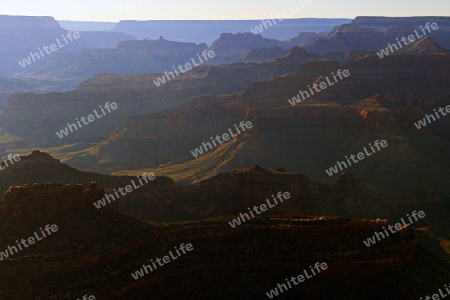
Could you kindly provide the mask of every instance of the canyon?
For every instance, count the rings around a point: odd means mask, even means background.
[[[408,211],[412,199],[400,199],[371,192],[364,187],[349,173],[342,174],[333,185],[318,183],[301,174],[288,173],[283,170],[268,170],[258,167],[220,174],[208,180],[189,186],[178,185],[168,178],[158,176],[151,182],[102,210],[97,210],[82,194],[90,180],[95,180],[104,193],[127,182],[132,178],[81,172],[66,165],[43,152],[35,151],[11,167],[8,174],[0,172],[2,188],[9,186],[5,193],[5,201],[0,203],[0,225],[8,230],[0,239],[4,243],[24,234],[44,222],[58,224],[58,234],[50,237],[48,243],[42,242],[24,250],[17,256],[4,262],[0,269],[5,279],[2,284],[2,296],[14,299],[36,297],[58,299],[65,299],[81,294],[95,294],[98,299],[144,299],[149,291],[168,297],[180,297],[188,290],[192,297],[218,296],[236,297],[244,292],[249,297],[259,297],[283,278],[304,269],[315,261],[325,261],[329,267],[317,280],[306,283],[301,290],[292,290],[292,296],[298,295],[338,297],[349,293],[363,297],[371,295],[413,298],[420,294],[419,282],[435,285],[450,278],[450,274],[439,259],[434,258],[417,242],[423,237],[414,229],[405,229],[367,249],[361,241],[387,224],[387,220],[370,220],[371,216],[380,216],[389,211],[392,216]],[[256,203],[279,190],[289,190],[292,197],[287,202],[272,208],[269,215],[255,217],[238,228],[231,229],[227,223],[239,209]],[[155,271],[153,276],[136,281],[129,274],[142,266],[143,258],[160,256],[176,245],[187,242],[195,246],[192,252]],[[424,207],[427,212],[427,220],[436,219],[443,210],[436,206],[436,199],[417,195],[414,205]],[[356,219],[349,217],[324,217],[331,214],[345,215],[351,212],[360,216]],[[438,283],[427,283],[435,276],[441,277]],[[348,279],[357,285],[347,285]],[[204,289],[205,283],[213,288]]]
[[[0,52],[0,105],[0,157],[8,157],[8,166],[0,169],[0,188],[5,198],[0,203],[0,250],[0,299],[74,299],[83,295],[101,299],[259,299],[280,292],[284,279],[304,273],[302,285],[287,288],[278,299],[414,299],[437,290],[450,281],[450,180],[450,118],[439,118],[436,109],[450,106],[450,17],[357,17],[353,19],[286,19],[256,35],[248,31],[262,22],[257,20],[181,21],[58,22],[52,17],[0,16],[0,41],[6,42]],[[9,64],[76,28],[80,28],[80,39],[18,71]],[[413,32],[419,32],[423,24],[440,24],[438,29],[399,49],[389,45]],[[210,53],[215,53],[185,72],[175,67]],[[28,248],[21,238],[34,234],[40,241]],[[177,73],[163,85],[154,83],[169,72]],[[319,262],[327,266],[319,275]]]
[[[401,194],[410,192],[409,184],[413,183],[417,189],[435,188],[447,182],[445,174],[449,174],[449,161],[445,154],[448,150],[448,120],[443,119],[424,133],[418,133],[413,124],[428,111],[448,104],[446,87],[448,83],[450,56],[446,53],[412,53],[406,52],[392,55],[381,60],[375,54],[361,56],[341,66],[336,62],[322,59],[304,62],[298,71],[264,81],[256,81],[243,91],[232,95],[205,95],[199,96],[172,110],[131,116],[98,147],[85,149],[65,162],[86,170],[93,171],[108,170],[117,174],[128,174],[141,173],[145,170],[173,178],[177,182],[194,182],[212,177],[220,172],[259,164],[268,167],[289,166],[290,171],[303,173],[314,179],[327,182],[329,176],[323,171],[343,157],[360,149],[375,140],[386,140],[389,146],[381,155],[366,159],[363,163],[352,166],[352,172],[365,184],[378,191]],[[252,130],[210,153],[206,153],[194,160],[186,149],[193,149],[219,132],[225,132],[233,124],[244,119],[253,123]],[[324,78],[339,68],[349,70],[350,76],[297,105],[291,106],[285,101],[312,83]],[[423,39],[422,44],[435,45],[435,40]],[[402,174],[408,174],[409,182],[401,180]],[[104,154],[113,159],[113,164],[103,158]],[[429,173],[425,180],[421,174],[425,172]],[[193,168],[197,172],[183,172]],[[389,184],[400,181],[397,185]],[[278,145],[283,145],[282,151]]]
[[[0,115],[0,127],[4,129],[18,140],[24,140],[23,145],[19,146],[21,142],[3,145],[4,149],[8,148],[23,147],[31,143],[36,147],[46,147],[59,144],[55,135],[55,131],[67,125],[67,120],[74,119],[92,111],[92,107],[106,102],[97,100],[104,99],[117,102],[121,109],[115,118],[98,122],[92,130],[83,134],[75,132],[66,138],[75,141],[98,141],[106,138],[129,117],[144,111],[149,112],[166,110],[186,103],[190,98],[206,94],[230,94],[237,93],[244,89],[254,81],[268,79],[294,71],[304,63],[318,57],[307,53],[300,48],[293,48],[287,55],[274,61],[257,64],[238,63],[229,65],[208,66],[202,65],[181,75],[160,87],[155,86],[154,81],[160,76],[156,74],[122,75],[116,74],[101,74],[81,83],[75,91],[60,93],[51,93],[43,95],[33,94],[16,94],[10,97],[8,104]],[[53,107],[49,111],[46,107]],[[190,82],[188,86],[183,83]]]

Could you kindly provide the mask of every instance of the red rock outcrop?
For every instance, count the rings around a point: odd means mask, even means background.
[[[83,198],[83,187],[81,184],[77,185],[67,185],[51,183],[47,184],[35,184],[30,185],[16,186],[10,186],[4,195],[5,202],[0,202],[0,212],[4,215],[8,214],[15,216],[25,216],[29,219],[33,214],[41,216],[45,215],[49,217],[53,217],[62,212],[81,207],[86,204]]]

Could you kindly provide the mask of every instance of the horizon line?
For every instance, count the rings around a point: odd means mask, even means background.
[[[268,18],[246,19],[123,19],[116,21],[102,21],[80,20],[62,20],[53,18],[58,21],[75,22],[83,22],[106,23],[117,23],[123,21],[139,21],[137,22],[146,21],[254,21],[269,20],[273,18]],[[400,16],[382,16],[372,15],[374,16],[366,15],[360,15],[353,17],[312,17],[290,18],[286,18],[282,20],[289,20],[312,19],[324,19],[335,20],[339,19],[354,20],[357,18],[449,18],[450,20],[450,16],[434,16],[430,15]]]
[[[52,18],[57,21],[70,22],[80,22],[103,23],[118,23],[124,21],[148,22],[151,21],[254,21],[269,20],[273,18],[269,18],[241,19],[123,19],[114,21],[110,20],[106,21],[88,20],[67,20],[59,19],[53,16],[45,15],[40,16],[38,15],[8,15],[0,14],[0,18],[3,17],[19,17]],[[421,15],[397,16],[391,16],[369,15],[359,15],[351,17],[312,17],[290,18],[282,19],[285,20],[298,20],[319,19],[336,20],[341,19],[350,20],[354,20],[358,18],[449,18],[450,20],[450,16],[443,16]]]

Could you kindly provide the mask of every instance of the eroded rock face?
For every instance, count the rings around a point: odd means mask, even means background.
[[[336,62],[325,60],[317,60],[304,63],[298,71],[266,81],[257,81],[241,93],[230,96],[202,96],[194,98],[185,105],[173,110],[130,118],[102,146],[98,161],[103,153],[114,156],[116,160],[125,159],[134,166],[142,164],[152,168],[171,161],[181,165],[185,168],[197,167],[190,152],[214,136],[225,132],[235,124],[245,119],[254,123],[253,129],[229,145],[229,151],[214,152],[214,157],[220,156],[225,163],[216,171],[211,161],[209,175],[239,167],[243,158],[249,165],[260,163],[262,158],[270,166],[293,166],[290,170],[308,175],[317,180],[328,180],[323,170],[357,150],[348,146],[357,143],[361,149],[369,143],[368,139],[386,139],[390,146],[389,150],[377,158],[369,168],[353,171],[356,175],[373,173],[366,171],[375,168],[389,156],[400,160],[410,157],[420,160],[427,160],[426,156],[417,155],[404,130],[406,125],[412,126],[421,116],[420,110],[427,111],[448,104],[446,92],[450,76],[450,55],[394,55],[381,60],[376,56],[365,56],[341,66]],[[312,103],[302,102],[293,107],[287,101],[314,82],[323,81],[339,69],[347,69],[351,72],[348,78],[314,95]],[[305,150],[300,141],[314,139],[316,147],[326,150],[332,146],[343,150],[339,153],[318,153]],[[294,141],[281,149],[274,146],[282,136],[287,140]],[[303,163],[297,159],[298,152],[303,157],[309,157],[320,165]],[[367,98],[377,105],[353,105]],[[203,175],[183,178],[190,181],[204,178]],[[305,52],[300,49],[293,50],[300,58]],[[405,113],[411,109],[418,112],[410,117]],[[285,57],[276,61],[291,61],[292,57]],[[99,166],[93,166],[89,170],[98,171]],[[439,96],[435,94],[436,89],[443,91]],[[444,134],[446,130],[440,130],[438,134]],[[362,168],[361,163],[354,168]]]
[[[277,47],[287,46],[286,43],[273,39],[267,39],[258,34],[248,33],[238,33],[236,34],[222,33],[218,39],[213,42],[209,48],[215,52],[216,56],[211,61],[215,63],[229,63],[243,59],[252,49],[265,48]]]
[[[262,62],[275,59],[285,55],[290,51],[286,49],[282,49],[281,47],[272,47],[270,48],[254,49],[249,52],[241,61],[244,62]]]
[[[267,170],[257,165],[251,168],[219,175],[196,186],[174,186],[168,180],[162,189],[155,185],[143,186],[134,192],[144,196],[144,191],[165,193],[170,201],[159,205],[149,194],[148,211],[140,212],[148,215],[165,214],[178,221],[182,211],[187,215],[230,211],[226,203],[246,207],[258,202],[259,197],[280,189],[291,189],[293,197],[287,200],[276,214],[290,212],[286,217],[257,217],[232,230],[226,220],[214,220],[180,223],[172,225],[140,222],[108,208],[96,209],[90,204],[83,207],[83,190],[81,184],[39,184],[11,186],[5,194],[6,202],[0,206],[10,207],[11,211],[1,211],[0,236],[6,244],[20,236],[25,236],[46,222],[58,224],[58,233],[3,262],[0,271],[5,277],[3,284],[11,297],[57,299],[73,298],[80,294],[95,294],[98,298],[115,299],[134,298],[150,293],[163,297],[171,295],[181,296],[187,288],[200,291],[198,295],[234,295],[246,287],[247,294],[257,297],[288,275],[298,275],[316,261],[327,263],[328,269],[315,278],[318,286],[307,286],[303,289],[292,290],[292,294],[306,296],[326,295],[332,292],[355,294],[353,287],[342,284],[350,279],[373,294],[380,290],[378,281],[383,282],[383,292],[398,293],[397,284],[385,285],[386,278],[393,280],[410,268],[417,237],[412,230],[406,229],[367,248],[362,241],[387,225],[386,220],[371,221],[337,217],[313,217],[304,215],[307,209],[293,214],[288,201],[312,204],[309,199],[323,195],[326,185],[317,184],[305,176],[286,173],[283,169]],[[140,268],[147,259],[156,257],[182,243],[192,243],[195,250],[138,281],[132,279],[129,274]],[[342,174],[333,190],[340,193],[364,191],[355,178],[349,174]],[[41,271],[40,275],[27,278],[27,286],[23,286],[10,276]],[[141,200],[130,197],[125,203],[121,201],[119,211]],[[32,156],[41,161],[51,159],[43,153],[36,153]],[[332,186],[327,186],[329,199],[334,198]],[[215,289],[204,289],[205,281]],[[112,284],[98,286],[103,282],[117,282]],[[252,285],[253,279],[264,284]],[[223,287],[225,291],[217,291],[217,286]],[[219,202],[219,207],[207,208]],[[73,278],[81,279],[74,285]],[[103,178],[108,184],[113,185],[107,178]],[[241,193],[243,198],[234,198]],[[415,276],[403,276],[409,279]]]
[[[448,35],[448,24],[450,24],[450,19],[446,17],[431,18],[427,17],[395,18],[374,17],[357,17],[349,24],[340,25],[331,30],[327,37],[318,40],[314,43],[305,47],[310,52],[317,53],[322,55],[327,53],[338,52],[348,54],[352,51],[378,51],[387,47],[388,43],[395,43],[396,38],[406,37],[412,33],[417,29],[420,31],[419,26],[422,26],[428,22],[435,22],[439,24],[439,30],[431,32],[429,35],[434,36],[439,44],[443,47],[448,49],[450,46]]]
[[[67,32],[61,28],[56,20],[52,17],[9,16],[4,15],[0,17],[0,28],[2,28],[2,32],[0,39],[4,45],[8,45],[0,50],[2,64],[0,70],[1,76],[9,76],[24,69],[18,64],[18,61],[24,59],[29,55],[30,51],[37,52],[38,47],[42,47],[42,45],[49,45],[55,42],[56,38],[60,37]],[[29,66],[32,70],[43,64],[38,61]],[[12,43],[9,41],[15,41],[17,36],[21,37],[20,42]],[[66,52],[64,48],[59,51]],[[34,33],[38,31],[39,35]]]
[[[0,51],[0,76],[8,77],[14,74],[20,73],[20,78],[37,76],[33,79],[44,81],[40,76],[39,72],[32,74],[43,67],[50,73],[62,71],[65,63],[53,65],[58,66],[57,70],[53,70],[45,65],[53,57],[59,54],[79,54],[83,49],[87,49],[105,47],[111,47],[123,40],[132,40],[136,38],[127,34],[115,32],[80,32],[81,39],[65,44],[61,36],[66,35],[68,31],[60,27],[59,23],[52,17],[16,16],[1,15],[0,18],[0,27],[2,31],[0,38],[1,43],[5,46]],[[25,64],[27,67],[23,67],[17,62],[28,58],[31,52],[39,54],[38,48],[41,48],[45,45],[57,44],[57,38],[63,46],[53,53],[47,53],[35,61],[30,60],[31,64]],[[54,89],[50,88],[50,90],[58,90],[58,88]],[[18,35],[22,38],[17,39]],[[63,83],[60,87],[64,87]]]
[[[318,183],[303,175],[270,170],[256,166],[246,170],[222,173],[209,179],[188,186],[176,185],[171,181],[163,180],[156,181],[142,187],[111,205],[124,213],[131,215],[144,220],[157,220],[166,221],[171,218],[180,219],[193,219],[197,216],[235,215],[247,211],[247,207],[258,206],[275,196],[280,192],[290,192],[291,198],[270,209],[267,215],[276,215],[290,213],[313,214],[319,215],[325,213],[330,205],[340,205],[344,207],[358,203],[363,203],[367,200],[368,190],[353,177],[353,181],[344,179],[351,175],[342,175],[339,181],[334,185]],[[106,187],[107,192],[112,190]]]
[[[193,58],[197,59],[197,54],[201,55],[202,51],[207,48],[207,44],[184,43],[180,42],[170,41],[161,38],[156,41],[145,40],[141,41],[126,41],[120,42],[114,49],[98,49],[84,50],[74,63],[63,71],[58,73],[58,76],[70,78],[77,77],[88,78],[100,73],[136,74],[143,73],[161,73],[173,71],[172,66],[177,66],[180,64],[183,66]]]
[[[450,53],[450,50],[444,48],[436,42],[435,38],[434,38],[430,36],[427,36],[422,39],[416,43],[410,45],[404,49],[400,50],[402,54],[403,53],[414,54],[418,55],[423,54],[443,54]]]
[[[352,287],[340,284],[352,278],[364,278],[360,283],[373,294],[377,292],[377,281],[383,278],[384,290],[396,291],[395,286],[386,285],[385,279],[393,278],[410,266],[416,240],[414,231],[407,229],[368,248],[361,241],[386,225],[386,221],[364,221],[339,217],[310,217],[302,215],[292,215],[280,218],[255,218],[232,230],[226,220],[212,220],[172,224],[148,224],[106,208],[98,210],[88,206],[59,211],[57,215],[48,215],[46,207],[40,207],[34,220],[28,215],[2,215],[0,238],[9,241],[33,231],[35,224],[56,223],[59,229],[57,233],[3,262],[0,267],[0,275],[5,276],[3,285],[9,296],[19,299],[32,299],[37,296],[46,299],[71,299],[80,294],[95,294],[97,298],[114,299],[142,299],[150,293],[159,297],[174,296],[178,298],[190,287],[194,292],[190,296],[213,296],[230,298],[244,290],[254,298],[264,294],[268,287],[276,285],[286,274],[297,275],[316,261],[327,263],[328,269],[315,279],[319,287],[313,285],[291,291],[293,295],[316,296],[321,293],[325,295],[337,290],[341,293],[352,293]],[[46,197],[80,198],[82,189],[77,185],[38,184],[31,186],[13,187],[8,193],[8,201],[15,202],[21,197],[30,197],[36,203],[54,202]],[[181,243],[190,243],[194,246],[192,251],[137,281],[131,278],[130,273],[135,272],[150,258],[159,257]],[[256,167],[242,172],[242,176],[268,176],[269,171]],[[19,282],[10,275],[33,274],[40,275],[27,277],[26,284]],[[255,281],[263,284],[252,285]]]
[[[38,92],[38,88],[27,83],[17,78],[17,79],[4,78],[0,78],[0,109],[2,109],[6,106],[8,98],[13,94],[31,92]]]
[[[358,217],[374,218],[379,217],[400,218],[409,213],[411,202],[440,216],[436,218],[429,218],[435,226],[446,225],[444,221],[450,212],[450,187],[443,185],[437,189],[421,189],[419,185],[414,189],[408,188],[409,193],[398,195],[391,195],[370,190],[353,175],[353,169],[346,171],[336,178],[334,183],[325,184],[312,180],[309,176],[293,173],[288,173],[282,169],[266,169],[258,166],[247,169],[225,172],[190,185],[181,185],[166,177],[159,177],[118,198],[108,205],[120,211],[142,220],[153,221],[189,220],[200,217],[204,218],[220,215],[237,215],[256,205],[260,205],[279,192],[289,192],[292,198],[270,210],[269,215],[292,213],[314,214],[319,215],[339,212]],[[77,171],[46,154],[35,150],[31,155],[22,157],[19,162],[0,172],[1,187],[5,192],[5,201],[0,207],[1,213],[35,217],[37,213],[45,215],[53,215],[59,212],[84,206],[96,209],[92,203],[93,199],[86,200],[83,194],[84,187],[88,187],[91,180],[97,181],[99,189],[94,199],[102,199],[105,193],[112,194],[120,187],[124,188],[134,180],[136,186],[140,185],[135,176],[112,176]],[[34,190],[39,195],[48,200],[35,200]],[[35,182],[53,182],[50,184],[32,184]],[[72,195],[62,200],[64,192]],[[375,157],[368,167],[378,162]],[[65,185],[68,183],[81,183],[82,185]],[[386,209],[381,207],[390,207],[388,215]],[[364,208],[368,206],[373,208],[369,210]]]
[[[139,21],[123,20],[114,26],[112,31],[129,33],[141,39],[149,38],[152,39],[157,39],[162,35],[168,39],[180,41],[200,42],[205,42],[209,44],[216,39],[221,33],[240,32],[249,32],[256,26],[261,24],[260,20],[207,20],[185,21],[163,20]],[[287,19],[283,20],[281,25],[271,27],[270,29],[262,34],[271,38],[276,38],[282,40],[290,39],[295,34],[299,32],[303,33],[306,27],[312,32],[326,32],[336,25],[351,21],[351,19],[309,19],[300,18],[296,19]],[[310,35],[313,33],[304,33]]]
[[[409,174],[412,168],[422,168],[413,174],[418,174],[414,182],[423,188],[428,188],[430,183],[442,184],[446,177],[435,173],[433,179],[426,183],[419,178],[424,166],[430,166],[426,161],[430,156],[410,141],[410,133],[405,131],[406,126],[412,127],[414,122],[423,117],[424,112],[448,104],[447,88],[450,69],[442,67],[449,64],[449,55],[402,55],[390,56],[380,61],[379,57],[369,56],[349,62],[341,68],[336,61],[321,60],[308,62],[298,71],[269,81],[257,82],[241,93],[229,96],[201,96],[176,109],[148,115],[141,115],[130,118],[102,145],[98,157],[86,156],[94,160],[102,161],[105,154],[114,164],[88,164],[76,159],[70,162],[90,170],[103,171],[108,169],[148,167],[153,168],[171,161],[184,164],[182,168],[198,168],[190,152],[212,136],[226,132],[229,128],[243,120],[250,120],[254,125],[253,129],[220,151],[214,153],[214,160],[219,156],[225,163],[217,167],[212,158],[207,170],[196,177],[182,178],[188,182],[213,176],[219,172],[263,162],[268,166],[289,166],[289,170],[306,174],[315,180],[331,180],[324,171],[349,154],[361,151],[363,147],[378,139],[386,139],[390,147],[366,161],[353,166],[351,171],[366,184],[375,179],[375,188],[384,190],[398,173],[389,171],[403,169]],[[329,75],[339,69],[348,68],[351,74],[349,78],[322,91],[314,96],[323,103],[301,103],[292,108],[286,101],[310,84]],[[440,164],[448,164],[445,156],[446,141],[435,141],[431,149],[440,156],[431,155]],[[418,143],[427,144],[426,136],[433,134],[428,131],[413,131],[413,138],[419,137]],[[445,126],[433,132],[445,134]],[[392,176],[378,176],[373,170]],[[334,147],[340,149],[339,153],[332,151]],[[408,189],[403,187],[400,191],[408,193]],[[290,60],[288,56],[278,61]],[[440,120],[440,126],[448,121]],[[388,159],[393,164],[385,164]],[[279,144],[284,145],[281,152]]]
[[[141,186],[136,177],[122,176],[110,176],[80,172],[60,163],[46,153],[35,151],[32,155],[23,158],[16,164],[10,167],[11,175],[21,177],[22,181],[54,182],[43,184],[10,185],[5,194],[5,201],[1,204],[0,209],[4,214],[22,215],[47,214],[52,216],[58,212],[79,208],[94,207],[93,202],[103,198],[105,194],[114,194],[120,187],[133,186],[132,181],[139,187],[131,192],[117,198],[108,205],[142,220],[158,220],[189,219],[221,215],[232,215],[245,212],[247,207],[259,205],[280,192],[289,192],[292,198],[271,209],[270,215],[290,213],[300,213],[321,214],[326,212],[326,206],[334,203],[339,198],[339,205],[345,205],[363,201],[369,191],[354,178],[350,186],[342,183],[342,177],[336,186],[315,182],[305,175],[290,173],[280,170],[269,170],[256,166],[245,170],[222,173],[212,178],[188,186],[175,184],[171,178],[159,177]],[[86,197],[83,186],[88,186],[93,179],[99,185],[92,193],[92,197]],[[56,182],[81,182],[82,184],[64,184]]]
[[[0,202],[0,210],[3,215],[21,216],[33,217],[45,215],[49,217],[53,217],[59,213],[82,207],[86,204],[83,197],[83,187],[81,184],[77,185],[68,185],[54,183],[42,184],[35,183],[30,185],[14,186],[9,187],[4,196],[5,202]]]
[[[45,95],[29,94],[23,94],[13,95],[0,118],[0,125],[9,131],[25,140],[12,143],[5,147],[47,147],[53,144],[58,144],[76,140],[91,141],[99,141],[105,138],[125,121],[129,117],[135,114],[150,113],[180,106],[192,98],[204,94],[234,94],[244,89],[254,81],[259,80],[265,80],[295,71],[306,61],[313,59],[315,55],[306,55],[304,51],[293,49],[288,55],[275,61],[259,64],[235,64],[223,66],[200,66],[165,84],[157,87],[154,82],[160,75],[154,74],[126,75],[108,74],[98,75],[80,84],[77,90],[64,93],[50,93]],[[108,101],[117,103],[119,108],[110,115],[104,116],[95,124],[84,126],[60,140],[55,133],[82,116],[90,115],[99,105],[103,105]]]

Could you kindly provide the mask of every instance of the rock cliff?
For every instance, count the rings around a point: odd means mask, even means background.
[[[266,166],[290,166],[290,170],[306,174],[316,180],[331,180],[324,170],[333,166],[347,155],[358,153],[370,143],[378,139],[385,139],[389,145],[387,150],[374,156],[364,162],[351,167],[357,178],[377,190],[395,192],[389,183],[398,175],[391,168],[407,169],[426,168],[416,171],[419,175],[427,169],[432,173],[430,181],[424,182],[418,174],[414,179],[414,185],[430,188],[447,182],[429,162],[434,157],[444,157],[448,147],[448,141],[433,141],[437,146],[426,150],[427,139],[421,139],[422,132],[406,130],[405,124],[412,126],[414,122],[423,117],[423,113],[448,104],[447,94],[449,55],[428,53],[420,55],[399,54],[381,59],[375,55],[364,56],[340,66],[337,62],[322,59],[307,62],[297,71],[271,80],[254,82],[246,90],[234,95],[196,97],[177,109],[147,115],[133,116],[107,140],[95,154],[90,150],[79,155],[100,162],[105,154],[116,153],[114,160],[121,165],[132,164],[128,170],[139,166],[153,168],[174,179],[188,181],[208,178],[220,172],[262,163]],[[225,132],[235,124],[245,119],[254,122],[254,128],[245,134],[215,150],[195,159],[190,152],[214,136]],[[332,74],[338,70],[348,69],[351,75],[293,107],[287,102],[314,82],[325,81],[327,76],[332,81]],[[449,121],[442,119],[437,128],[429,127],[435,135],[444,136]],[[418,112],[405,121],[406,111],[418,108]],[[448,159],[443,159],[438,165],[448,172]],[[401,184],[396,192],[408,192],[407,184]],[[285,57],[276,61],[288,64],[293,58]],[[83,168],[98,171],[99,167],[93,168],[84,163]],[[296,48],[297,58],[302,57],[303,50]],[[200,172],[180,172],[187,169],[196,169]],[[110,168],[107,163],[101,167]],[[78,164],[74,158],[71,163]],[[386,164],[388,160],[395,163]]]
[[[43,95],[31,94],[23,94],[13,95],[9,100],[4,112],[0,117],[0,127],[7,129],[11,133],[26,140],[27,145],[31,144],[35,147],[46,147],[50,144],[60,144],[56,132],[66,127],[69,122],[73,123],[75,119],[92,113],[93,109],[108,102],[114,101],[118,103],[119,109],[97,121],[88,128],[82,128],[65,137],[64,143],[68,140],[96,141],[107,138],[113,130],[121,125],[124,120],[134,114],[140,114],[164,110],[184,104],[190,98],[204,94],[232,94],[241,91],[257,80],[265,80],[295,71],[305,62],[313,59],[316,55],[309,55],[299,48],[294,48],[284,57],[273,61],[260,64],[252,64],[238,63],[229,65],[209,66],[200,66],[175,79],[159,87],[155,85],[154,81],[163,74],[116,75],[112,74],[106,74],[98,75],[80,84],[77,90],[64,93],[51,93]],[[17,147],[24,147],[25,142],[21,144],[8,145],[4,148]],[[162,46],[171,42],[161,41]]]
[[[149,40],[137,41],[126,41],[119,43],[114,49],[98,49],[84,50],[71,66],[57,73],[57,77],[68,78],[77,77],[88,78],[100,73],[134,74],[145,73],[156,73],[173,72],[172,66],[184,65],[188,62],[191,62],[191,58],[195,58],[198,64],[197,54],[201,55],[202,51],[207,48],[206,44],[183,43],[165,40],[161,37],[159,40],[153,41]]]
[[[3,296],[8,297],[37,297],[57,299],[64,299],[86,293],[110,299],[139,298],[142,293],[150,291],[159,297],[178,296],[180,292],[189,289],[198,297],[209,296],[222,289],[220,293],[233,297],[245,287],[248,295],[262,295],[289,273],[297,274],[315,261],[326,262],[329,269],[314,281],[291,293],[306,295],[317,293],[317,284],[329,286],[322,292],[335,294],[341,278],[356,280],[374,292],[379,290],[378,278],[382,276],[396,276],[398,267],[404,272],[411,269],[416,238],[412,230],[405,230],[369,249],[360,242],[375,230],[380,230],[385,222],[363,221],[346,218],[313,217],[296,214],[278,218],[257,218],[234,230],[223,220],[214,220],[173,224],[147,224],[121,214],[108,208],[98,209],[84,205],[81,185],[35,184],[9,188],[5,195],[6,200],[0,207],[9,207],[10,210],[0,209],[2,214],[0,240],[6,245],[19,236],[30,234],[45,222],[58,225],[58,232],[6,259],[0,268],[0,274],[6,277],[3,283]],[[195,249],[136,282],[129,275],[151,259],[161,255],[180,243],[191,243]],[[259,167],[241,173],[245,176],[267,172]],[[251,279],[238,282],[233,279],[238,274],[254,274],[242,277]],[[340,287],[339,293],[352,293],[351,289]],[[205,282],[214,287],[205,289]],[[392,291],[389,285],[383,291]],[[366,266],[371,266],[369,274]],[[81,234],[87,231],[91,234]],[[219,273],[217,265],[221,266]],[[170,292],[166,287],[171,286]]]
[[[0,37],[0,42],[5,46],[0,49],[0,76],[10,76],[17,73],[26,74],[29,76],[33,72],[44,66],[48,59],[56,54],[67,53],[79,53],[84,49],[111,46],[123,40],[129,40],[136,39],[132,36],[124,33],[92,32],[81,32],[79,40],[64,45],[62,35],[66,35],[68,31],[61,28],[58,22],[52,17],[12,16],[0,15],[0,28],[4,29]],[[34,62],[31,59],[31,64],[24,68],[18,63],[29,56],[31,52],[38,53],[38,48],[43,49],[44,45],[48,47],[52,44],[57,44],[56,39],[60,39],[64,46],[60,48],[54,53],[47,54]]]
[[[91,205],[83,206],[82,185],[62,185],[53,183],[16,186],[9,188],[0,207],[12,207],[10,211],[1,210],[0,242],[5,247],[19,237],[26,237],[43,224],[57,224],[58,232],[3,261],[0,272],[5,278],[2,283],[2,296],[14,299],[67,299],[86,294],[109,299],[145,299],[150,291],[160,297],[180,297],[190,290],[189,299],[210,296],[233,298],[241,298],[243,289],[246,296],[254,298],[263,295],[284,278],[299,274],[317,261],[327,263],[328,269],[299,288],[289,291],[295,297],[329,296],[333,294],[366,296],[371,295],[413,298],[421,293],[424,285],[430,287],[436,275],[447,278],[442,272],[441,261],[432,260],[420,246],[415,252],[417,238],[413,229],[406,229],[368,248],[361,242],[387,224],[385,220],[362,220],[340,217],[316,217],[293,213],[278,217],[257,217],[236,228],[231,228],[225,218],[173,223],[145,223],[121,214],[107,207],[97,210]],[[180,243],[191,243],[194,250],[135,281],[130,275],[154,258],[163,256]],[[273,173],[256,166],[251,169],[217,177],[212,185],[245,179],[267,188],[266,179],[280,178],[287,175]],[[303,176],[297,176],[304,195],[316,190],[313,183]],[[353,179],[349,177],[339,179],[339,189],[355,188]],[[258,189],[250,184],[246,194],[250,198]],[[398,289],[399,284],[413,287],[406,290]],[[280,187],[286,187],[289,182],[280,182]],[[344,285],[350,279],[355,285]],[[199,198],[196,206],[201,206],[202,202]]]
[[[162,36],[172,40],[197,43],[202,42],[210,44],[222,33],[229,33],[233,34],[240,33],[250,33],[253,28],[261,24],[261,20],[193,20],[189,21],[171,20],[158,20],[144,21],[122,20],[114,27],[112,31],[119,32],[125,32],[135,36],[141,39],[156,39]],[[290,19],[286,19],[269,28],[261,34],[267,38],[287,40],[308,28],[308,31],[315,32],[327,32],[336,25],[352,21],[349,19],[342,18],[338,19],[303,18],[295,18]]]
[[[428,22],[436,22],[439,26],[439,30],[430,32],[429,35],[435,37],[438,43],[445,48],[450,49],[448,24],[450,24],[450,18],[446,17],[422,17],[400,18],[370,17],[358,17],[349,24],[345,24],[337,26],[330,31],[325,38],[320,39],[315,42],[310,42],[306,48],[309,52],[321,54],[322,55],[327,53],[338,52],[348,54],[352,51],[378,51],[387,47],[389,43],[393,44],[396,43],[396,38],[408,37],[416,29],[420,31],[420,26],[424,25]]]

